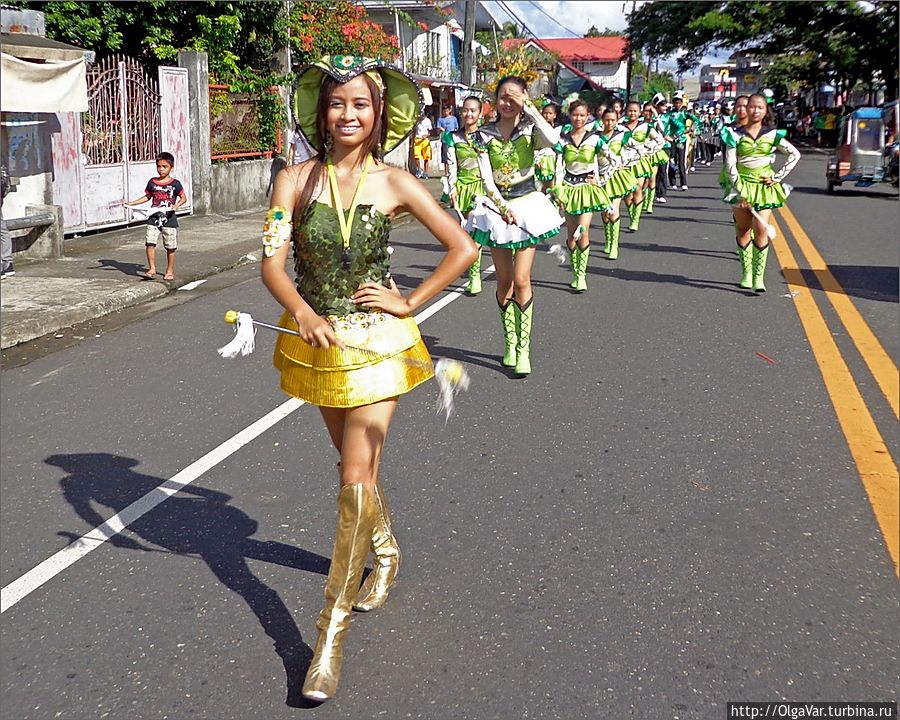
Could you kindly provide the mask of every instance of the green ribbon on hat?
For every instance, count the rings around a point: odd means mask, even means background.
[[[317,106],[323,80],[328,75],[342,84],[364,73],[372,71],[379,73],[384,86],[383,100],[387,108],[387,129],[384,151],[388,152],[397,147],[412,131],[416,125],[424,104],[420,89],[411,77],[398,68],[381,60],[349,55],[335,55],[324,57],[315,62],[305,66],[298,72],[298,79],[294,95],[294,113],[301,131],[315,149],[320,150],[324,144],[317,127]]]

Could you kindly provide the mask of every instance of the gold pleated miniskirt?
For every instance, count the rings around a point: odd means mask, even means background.
[[[336,335],[347,347],[344,351],[334,346],[327,349],[313,347],[297,336],[279,332],[274,351],[274,365],[281,373],[280,386],[285,393],[319,406],[343,408],[359,407],[404,394],[433,376],[433,363],[413,317],[401,318],[382,312],[360,313],[344,316],[328,316]],[[296,331],[297,326],[292,316],[285,311],[279,323],[281,327]]]

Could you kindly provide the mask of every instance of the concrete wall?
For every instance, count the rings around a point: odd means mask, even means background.
[[[268,189],[273,165],[273,160],[260,159],[211,164],[210,176],[210,198],[207,213],[225,214],[265,206],[269,203]]]
[[[211,196],[212,198],[209,123],[209,90],[208,61],[206,53],[181,50],[178,54],[178,65],[188,70],[189,111],[191,155],[192,197],[193,213],[202,215],[210,212]]]
[[[61,206],[42,204],[26,205],[22,214],[15,217],[20,218],[26,218],[32,215],[43,215],[48,213],[54,217],[54,222],[49,225],[42,225],[25,229],[11,229],[14,257],[21,257],[34,259],[55,258],[63,256],[63,218]],[[7,221],[13,219],[11,215],[3,215]],[[4,212],[6,208],[4,203]]]

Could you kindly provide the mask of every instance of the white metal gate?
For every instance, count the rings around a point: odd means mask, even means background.
[[[87,73],[89,110],[85,113],[58,113],[59,129],[53,136],[54,186],[55,201],[63,206],[65,231],[69,233],[124,224],[132,220],[132,211],[121,204],[124,199],[134,199],[142,194],[148,180],[156,175],[155,156],[163,150],[175,155],[174,176],[181,181],[188,196],[188,203],[179,212],[190,211],[192,191],[187,69],[162,66],[154,79],[139,62],[131,58],[111,56],[91,67]]]

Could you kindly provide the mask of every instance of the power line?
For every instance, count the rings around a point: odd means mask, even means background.
[[[534,38],[538,38],[538,35],[531,30],[516,14],[511,11],[506,3],[502,0],[497,0],[498,4],[516,24],[521,25],[524,30]]]
[[[578,33],[563,25],[541,8],[540,5],[532,0],[529,0],[529,4],[532,6],[564,30],[570,33],[576,37],[582,37]]]

